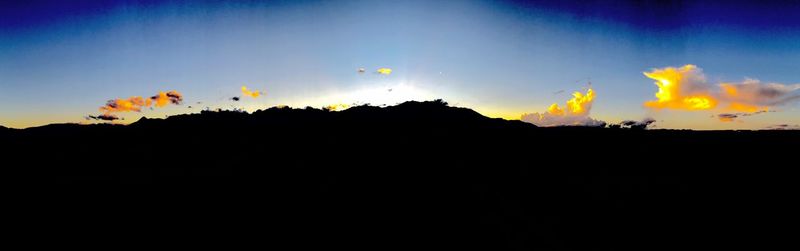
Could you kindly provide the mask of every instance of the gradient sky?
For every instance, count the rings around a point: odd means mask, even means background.
[[[658,128],[724,129],[758,129],[777,124],[800,124],[800,105],[796,102],[771,108],[776,111],[726,123],[710,117],[716,112],[655,110],[642,106],[658,89],[642,72],[669,66],[698,65],[712,81],[739,82],[747,78],[786,84],[800,83],[800,2],[681,1],[677,2],[575,1],[524,2],[506,1],[70,1],[3,1],[0,5],[0,125],[21,128],[52,123],[84,121],[84,115],[99,115],[98,108],[110,99],[152,95],[160,91],[176,90],[184,94],[185,105],[119,115],[132,122],[142,116],[159,117],[170,114],[196,112],[205,107],[230,109],[238,106],[251,110],[283,104],[297,107],[359,102],[394,104],[402,100],[442,98],[454,105],[472,108],[488,116],[518,119],[522,113],[543,112],[554,101],[562,105],[573,91],[586,90],[589,78],[597,95],[590,117],[614,123],[627,119],[656,118]],[[241,85],[267,92],[262,97],[234,102],[228,98],[239,95]],[[372,73],[381,66],[394,69],[389,76]],[[368,71],[362,75],[355,72],[360,66]]]

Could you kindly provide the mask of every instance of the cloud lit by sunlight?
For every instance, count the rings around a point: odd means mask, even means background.
[[[323,107],[324,110],[331,111],[341,111],[346,109],[350,107],[351,106],[347,104],[343,104],[339,103],[340,104],[333,104]]]
[[[379,68],[377,71],[377,73],[384,75],[390,75],[392,73],[392,69],[388,68]]]
[[[108,114],[118,112],[140,112],[143,107],[150,107],[155,103],[155,107],[162,107],[168,104],[180,104],[184,97],[176,91],[170,91],[168,92],[161,92],[147,99],[143,98],[140,96],[136,96],[125,99],[118,99],[110,100],[103,106],[99,110],[105,114]]]
[[[777,106],[784,105],[793,101],[800,100],[800,93],[794,92],[800,89],[800,84],[788,85],[776,83],[764,83],[755,79],[746,79],[740,83],[722,83],[718,85],[721,88],[720,99],[729,103],[727,108],[734,111],[749,112],[753,112],[767,109],[772,106]]]
[[[160,92],[156,95],[151,97],[150,100],[154,100],[156,108],[157,107],[163,107],[170,103],[178,105],[182,102],[182,94],[181,94],[176,91],[170,91],[168,92]],[[149,101],[147,105],[148,107],[149,105]]]
[[[642,73],[649,78],[656,80],[655,85],[658,85],[658,91],[654,96],[658,99],[645,102],[644,106],[650,108],[662,109],[701,110],[705,110],[714,108],[718,102],[715,98],[711,96],[704,76],[702,70],[693,65],[686,65],[680,68],[668,67],[661,69],[655,69],[650,72]]]
[[[578,92],[574,92],[572,98],[566,102],[565,108],[560,108],[557,103],[554,103],[543,113],[522,114],[520,120],[540,126],[559,126],[568,125],[591,126],[601,126],[606,124],[605,122],[593,119],[589,115],[595,96],[593,89],[589,88],[585,94]]]
[[[253,91],[249,90],[246,86],[242,86],[241,89],[242,95],[246,97],[249,97],[256,98],[263,94],[263,92],[259,91]]]
[[[161,92],[149,98],[144,98],[140,96],[136,96],[125,99],[116,99],[107,101],[106,105],[99,108],[99,111],[103,113],[102,115],[96,116],[89,115],[88,118],[99,120],[111,121],[120,119],[119,117],[114,115],[114,113],[125,112],[141,112],[142,108],[155,106],[156,107],[163,107],[169,104],[179,105],[183,100],[182,94],[174,90],[167,92]]]
[[[740,83],[721,83],[714,85],[708,83],[702,70],[694,65],[689,64],[678,68],[672,67],[661,68],[642,73],[647,77],[656,80],[655,84],[659,87],[655,95],[657,99],[645,102],[644,106],[649,108],[660,109],[691,110],[689,111],[719,109],[724,111],[752,113],[768,109],[774,106],[783,105],[796,100],[800,100],[800,94],[794,92],[800,88],[800,84],[790,85],[775,83],[764,83],[754,79],[747,79]],[[736,118],[729,116],[720,116],[720,121],[729,122]]]

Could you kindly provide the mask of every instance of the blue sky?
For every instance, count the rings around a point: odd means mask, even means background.
[[[715,112],[655,111],[643,107],[642,102],[652,99],[657,87],[642,72],[669,66],[698,65],[712,82],[737,82],[750,78],[786,84],[800,83],[800,5],[786,2],[684,1],[661,3],[614,1],[543,2],[488,1],[120,1],[25,1],[0,3],[0,126],[24,127],[61,122],[81,122],[87,114],[99,114],[97,109],[109,99],[152,95],[160,91],[177,90],[184,94],[187,105],[120,115],[130,121],[142,116],[155,117],[178,113],[196,112],[203,107],[259,109],[281,104],[321,106],[339,102],[396,102],[406,98],[440,98],[494,117],[517,118],[523,113],[542,112],[553,102],[564,104],[572,91],[586,90],[589,78],[597,96],[590,116],[610,122],[654,117],[660,127],[706,129],[762,128],[774,124],[800,124],[800,111],[796,102],[772,108],[778,112],[755,116],[731,124],[709,118]],[[238,95],[242,85],[268,93],[261,98],[232,102],[228,98]],[[401,97],[376,91],[399,86],[411,90]],[[394,69],[390,76],[369,73],[382,66]],[[358,67],[366,67],[367,74],[357,74]]]

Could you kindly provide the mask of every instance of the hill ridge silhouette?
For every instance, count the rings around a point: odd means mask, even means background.
[[[81,184],[102,190],[113,184],[158,184],[160,190],[148,197],[159,209],[184,208],[175,212],[186,215],[187,225],[200,224],[244,236],[255,234],[248,229],[202,221],[210,211],[230,218],[229,222],[240,222],[277,229],[276,242],[312,248],[355,245],[370,249],[437,247],[444,249],[543,249],[566,250],[605,249],[673,249],[688,246],[718,247],[731,239],[752,240],[759,235],[775,236],[780,233],[762,222],[781,222],[798,209],[791,205],[795,180],[790,163],[794,163],[800,131],[727,131],[643,130],[572,127],[543,128],[523,122],[488,118],[467,108],[448,107],[443,101],[409,102],[389,107],[359,106],[337,112],[313,108],[271,108],[250,113],[231,111],[207,111],[155,119],[143,118],[127,126],[104,124],[87,125],[57,124],[0,133],[4,176],[8,184],[49,189],[52,185]],[[143,217],[156,223],[176,220],[156,213]],[[195,201],[197,208],[177,203],[175,199]],[[138,210],[131,215],[146,215],[153,210]]]
[[[397,122],[404,119],[419,119],[430,121],[448,122],[453,124],[458,123],[500,124],[505,123],[516,126],[527,127],[536,127],[535,125],[515,120],[507,120],[500,118],[489,118],[469,108],[449,106],[447,102],[440,100],[433,100],[429,101],[407,101],[391,106],[373,106],[369,104],[354,106],[341,111],[331,111],[314,107],[294,108],[286,106],[282,107],[272,107],[251,112],[232,110],[205,110],[195,113],[170,115],[165,118],[150,118],[143,116],[136,121],[127,125],[108,123],[81,124],[75,123],[56,123],[19,129],[9,128],[0,126],[0,130],[26,130],[30,131],[45,130],[52,128],[62,129],[74,127],[90,127],[123,126],[138,127],[138,126],[167,123],[185,123],[194,121],[198,123],[209,120],[217,121],[222,118],[232,123],[245,121],[250,122],[268,122],[272,120],[285,120],[294,119],[305,120],[309,119],[318,120],[332,120],[328,122],[360,120],[375,120],[383,122]]]
[[[390,123],[398,123],[405,126],[428,126],[430,122],[438,126],[445,126],[508,127],[535,128],[535,125],[519,121],[489,118],[468,108],[450,107],[446,102],[439,100],[432,101],[409,101],[393,106],[382,107],[366,105],[356,106],[340,111],[331,111],[309,107],[304,108],[274,107],[249,113],[229,110],[205,111],[194,114],[184,114],[171,116],[165,119],[155,119],[143,118],[129,125],[133,127],[154,126],[169,123],[175,123],[187,126],[230,126],[236,124],[227,124],[222,122],[237,123],[243,123],[247,125],[263,125],[269,123],[276,123],[284,125],[289,125],[307,123],[328,124],[336,126],[352,126],[356,127],[373,126],[398,126]]]

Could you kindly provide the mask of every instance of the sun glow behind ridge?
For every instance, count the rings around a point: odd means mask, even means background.
[[[322,103],[322,107],[334,104],[341,104],[358,105],[369,104],[374,106],[393,105],[408,101],[421,101],[432,100],[438,98],[430,92],[408,82],[401,82],[393,85],[369,86],[364,86],[354,90],[343,92],[337,92],[331,95],[323,97],[316,101],[310,103]]]

